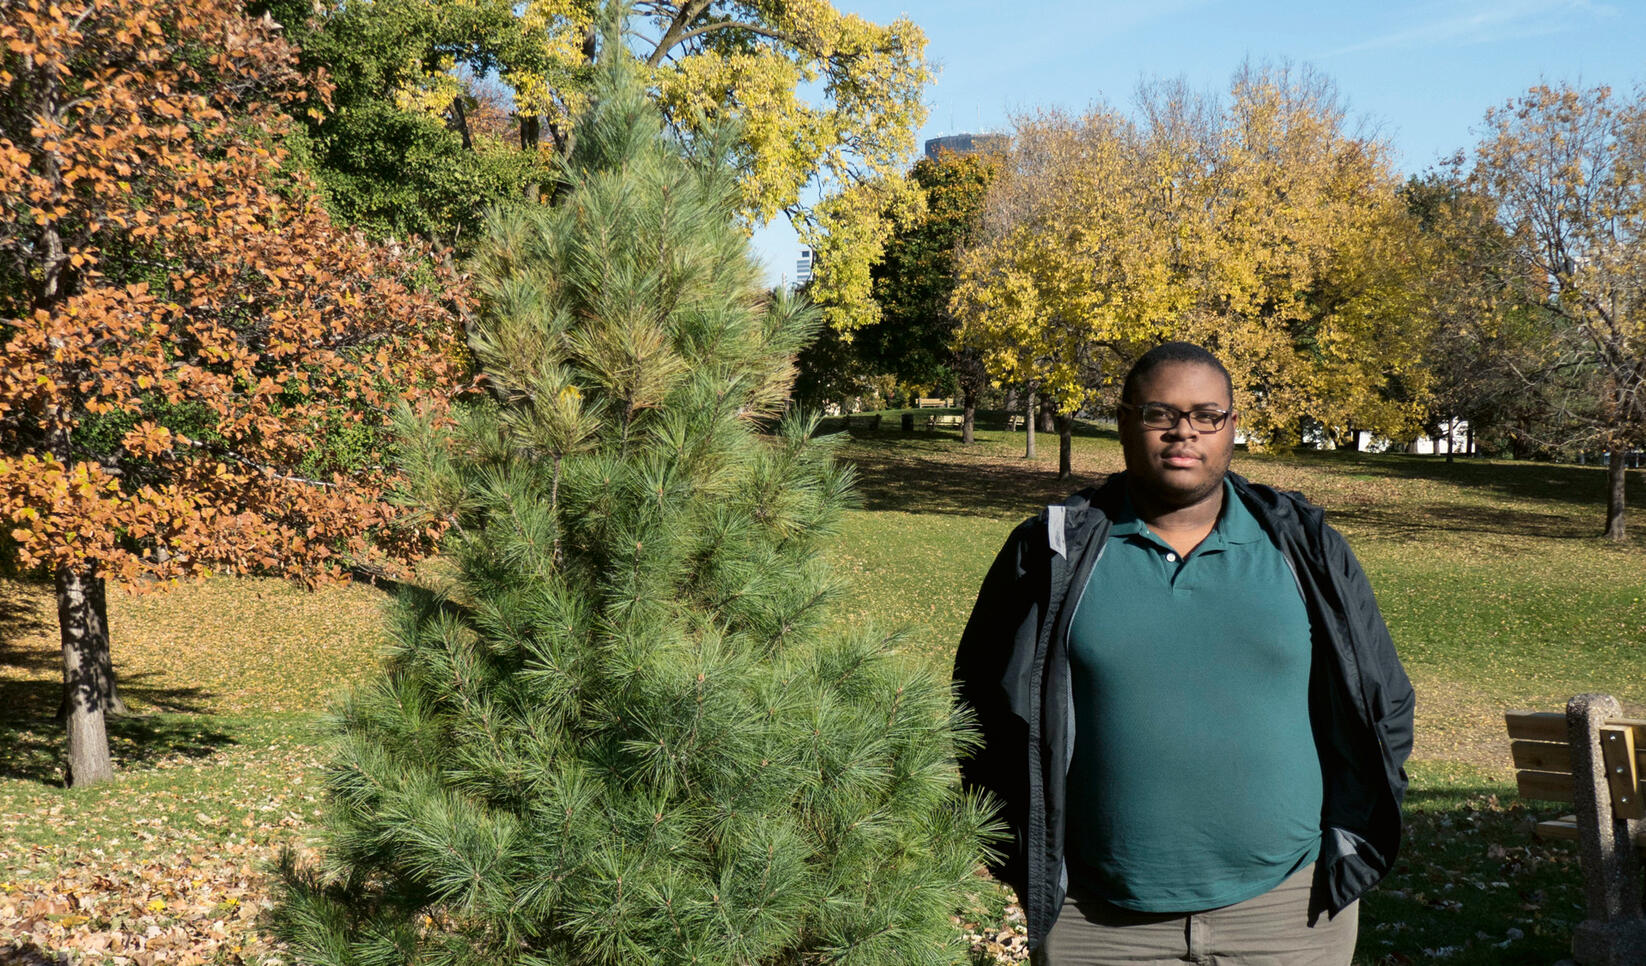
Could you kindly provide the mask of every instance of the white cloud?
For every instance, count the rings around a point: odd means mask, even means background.
[[[1583,0],[1512,0],[1498,3],[1469,3],[1462,11],[1378,36],[1328,52],[1325,57],[1371,50],[1412,49],[1441,46],[1455,47],[1543,36],[1578,29],[1582,20],[1616,15],[1618,11],[1614,6]]]

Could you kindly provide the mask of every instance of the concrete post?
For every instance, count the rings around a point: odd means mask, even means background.
[[[1638,966],[1646,962],[1646,921],[1642,912],[1642,867],[1632,839],[1642,823],[1614,816],[1608,779],[1599,739],[1599,729],[1607,719],[1621,717],[1621,707],[1613,696],[1597,694],[1582,694],[1571,699],[1567,707],[1567,727],[1573,762],[1574,801],[1579,829],[1580,863],[1583,870],[1588,918],[1574,929],[1573,958],[1581,966]]]

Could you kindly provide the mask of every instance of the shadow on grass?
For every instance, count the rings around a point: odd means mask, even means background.
[[[17,593],[25,585],[8,582],[0,585],[0,666],[32,667],[42,660],[39,650],[23,651],[15,646],[20,638],[52,633],[55,629],[55,620],[49,621],[32,601]]]
[[[237,742],[232,735],[206,724],[207,719],[192,715],[141,714],[110,717],[106,720],[111,755],[117,767],[123,769],[153,765],[164,760],[206,758]],[[50,717],[21,721],[7,716],[0,719],[0,748],[5,748],[0,760],[0,780],[13,779],[55,786],[64,784],[66,751],[63,729]]]
[[[1045,504],[1059,502],[1076,490],[1103,482],[1101,477],[1059,480],[1045,462],[1030,462],[983,455],[972,459],[956,456],[961,447],[959,430],[919,428],[907,435],[898,430],[896,413],[891,413],[878,433],[853,428],[852,437],[864,444],[851,447],[842,458],[858,467],[857,493],[865,510],[949,514],[1021,519]],[[976,422],[980,433],[1006,433],[1005,413],[982,413]],[[1074,436],[1117,440],[1114,430],[1077,422]],[[1056,457],[1057,437],[1053,433],[1039,437],[1041,451]],[[926,410],[917,412],[917,421],[932,413],[958,412],[953,410]],[[837,420],[825,420],[825,429]]]
[[[1422,506],[1405,503],[1395,505],[1340,503],[1332,506],[1329,519],[1334,525],[1370,536],[1410,539],[1433,537],[1437,532],[1499,534],[1566,539],[1591,539],[1599,536],[1599,513],[1594,514],[1593,519],[1564,512],[1538,512],[1494,507],[1441,504]]]
[[[951,454],[915,455],[902,448],[897,452],[853,452],[848,459],[859,468],[858,494],[865,510],[953,514],[1002,518],[1026,516],[1041,505],[1060,501],[1071,492],[1101,480],[1059,480],[1042,466],[1028,463],[1020,466],[994,462],[958,463]]]
[[[158,687],[144,684],[151,674],[134,674],[120,680],[121,695],[130,703],[158,711],[107,717],[106,721],[111,755],[118,767],[146,766],[167,759],[200,759],[236,742],[232,736],[206,724],[207,703],[213,695],[199,688]],[[18,779],[52,785],[61,785],[65,773],[66,747],[63,727],[56,719],[63,689],[57,680],[0,680],[0,779]]]
[[[1583,917],[1582,881],[1575,850],[1565,843],[1546,843],[1533,837],[1534,822],[1553,814],[1529,809],[1524,802],[1507,798],[1510,789],[1481,784],[1412,790],[1406,798],[1406,827],[1401,853],[1391,874],[1365,897],[1362,904],[1356,966],[1395,966],[1442,961],[1459,966],[1544,966],[1568,956],[1572,929]]]
[[[32,942],[19,945],[0,946],[0,966],[68,966],[72,961],[66,952],[60,956],[49,953]]]
[[[66,747],[63,726],[56,720],[62,697],[60,654],[54,649],[16,646],[21,639],[55,634],[55,615],[44,613],[38,601],[39,586],[15,581],[0,583],[0,779],[16,779],[58,786],[63,782]],[[225,732],[203,724],[213,694],[198,687],[162,685],[156,672],[121,674],[117,680],[121,695],[129,705],[145,709],[144,713],[111,716],[106,720],[111,754],[119,767],[143,766],[167,759],[205,757],[236,741]]]
[[[1370,454],[1341,450],[1300,452],[1295,455],[1325,471],[1379,478],[1414,479],[1448,483],[1518,499],[1549,501],[1590,508],[1605,505],[1608,478],[1603,467],[1528,461],[1487,460],[1461,457],[1449,464],[1443,456],[1416,456],[1401,454]],[[1633,469],[1626,474],[1626,500],[1631,506],[1646,503],[1646,474]]]

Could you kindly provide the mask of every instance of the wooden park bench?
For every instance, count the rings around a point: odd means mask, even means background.
[[[1570,699],[1565,714],[1509,711],[1505,714],[1520,797],[1573,804],[1575,814],[1536,824],[1539,838],[1576,840],[1584,882],[1587,918],[1576,927],[1572,941],[1573,959],[1580,966],[1620,966],[1646,963],[1646,914],[1643,910],[1642,850],[1646,850],[1646,814],[1642,778],[1646,776],[1646,720],[1625,718],[1615,697],[1586,693]]]
[[[857,426],[868,431],[879,431],[881,422],[882,414],[876,413],[872,415],[857,415]],[[845,427],[849,432],[853,426],[853,414],[846,414],[845,419]]]
[[[1019,414],[1015,414],[1008,417],[1007,425],[1009,431],[1016,431],[1020,429],[1024,426],[1024,417]]]
[[[916,399],[916,408],[951,408],[953,405],[953,398],[934,398],[922,397]]]
[[[959,429],[963,426],[963,416],[956,414],[933,414],[927,418],[926,427],[929,430],[939,427]]]

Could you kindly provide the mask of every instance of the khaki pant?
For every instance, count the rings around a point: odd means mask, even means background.
[[[1033,961],[1038,966],[1148,966],[1189,963],[1211,966],[1349,966],[1358,933],[1358,901],[1329,920],[1323,913],[1312,927],[1307,922],[1313,865],[1296,872],[1268,893],[1232,905],[1196,913],[1140,913],[1116,907],[1075,887],[1064,903],[1059,917]]]

